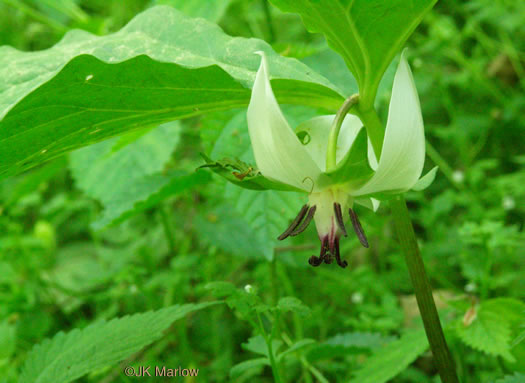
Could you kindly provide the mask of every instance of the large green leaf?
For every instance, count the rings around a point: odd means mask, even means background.
[[[139,211],[145,209],[135,205],[149,199],[151,195],[162,193],[165,198],[171,193],[176,193],[207,179],[204,172],[191,175],[179,171],[165,175],[161,173],[165,165],[169,159],[179,140],[180,127],[178,122],[171,122],[149,131],[133,133],[118,138],[114,138],[76,151],[71,154],[71,171],[78,187],[82,189],[86,194],[102,202],[105,208],[102,217],[94,224],[94,228],[100,228],[115,221],[122,221],[124,217],[130,216],[133,210]],[[145,206],[151,208],[153,199]],[[157,197],[156,202],[162,199]]]
[[[313,361],[340,356],[344,356],[354,354],[361,354],[368,351],[378,349],[395,340],[397,338],[384,336],[378,333],[358,332],[349,332],[347,333],[338,334],[315,346],[308,353],[309,359]]]
[[[509,323],[493,312],[490,311],[480,310],[477,315],[476,319],[466,328],[463,324],[458,324],[457,332],[461,340],[473,348],[484,352],[490,355],[500,356],[512,363],[515,360],[510,351],[511,331]]]
[[[523,321],[525,306],[522,302],[512,298],[497,298],[482,302],[476,310],[476,318],[468,325],[464,325],[463,322],[458,322],[456,330],[461,340],[473,348],[494,356],[500,356],[510,362],[514,362],[515,358],[512,354],[512,333]]]
[[[290,222],[294,219],[301,207],[306,201],[306,195],[299,193],[273,190],[259,191],[254,191],[240,188],[229,183],[226,187],[225,198],[235,202],[235,208],[239,214],[243,217],[246,223],[253,231],[255,235],[253,242],[263,244],[258,248],[253,247],[252,251],[263,255],[269,260],[273,259],[275,246],[283,245],[276,238],[288,227]]]
[[[79,30],[70,31],[60,43],[45,51],[33,52],[21,52],[9,47],[0,47],[0,119],[0,176],[17,173],[73,149],[100,141],[127,131],[213,111],[245,106],[249,101],[250,89],[260,61],[254,52],[260,50],[267,52],[273,80],[272,85],[280,102],[309,105],[331,109],[337,109],[342,99],[334,85],[297,60],[279,56],[263,41],[255,39],[233,38],[224,34],[219,27],[203,19],[192,19],[170,7],[161,6],[152,8],[137,16],[119,32],[101,38]]]
[[[393,58],[419,23],[426,12],[427,13],[438,0],[287,0],[270,0],[283,11],[299,13],[309,31],[323,33],[331,47],[341,55],[357,80],[361,94],[360,102],[366,106],[372,106],[380,79]]]
[[[33,348],[26,362],[20,379],[20,383],[67,383],[79,378],[89,372],[103,367],[112,365],[124,359],[160,338],[165,330],[175,321],[190,313],[210,306],[216,303],[208,303],[177,305],[159,310],[106,321],[100,321],[81,330],[76,329],[68,333],[59,333],[53,338],[47,340]]]
[[[399,339],[377,350],[370,358],[366,360],[362,368],[355,372],[354,377],[355,381],[361,383],[384,383],[390,380],[405,369],[421,354],[428,348],[428,342],[423,329],[406,333]]]

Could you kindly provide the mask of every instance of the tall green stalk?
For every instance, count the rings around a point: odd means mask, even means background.
[[[446,342],[435,304],[430,283],[424,267],[423,261],[419,250],[416,238],[404,197],[399,196],[390,201],[390,206],[393,214],[396,230],[401,248],[405,254],[405,259],[414,289],[418,306],[422,317],[426,333],[442,382],[447,383],[460,383],[456,373],[455,365]]]
[[[257,317],[259,330],[264,339],[267,346],[268,354],[274,380],[275,383],[283,383],[280,375],[279,368],[278,364],[275,358],[274,353],[272,341],[277,324],[278,318],[274,316],[274,320],[272,324],[272,332],[270,336],[265,329],[263,323],[259,314],[257,312]]]
[[[459,383],[454,363],[447,345],[434,301],[431,286],[427,276],[405,200],[403,196],[398,196],[390,201],[391,208],[400,245],[404,253],[410,276],[430,347],[435,359],[435,363],[443,383]],[[384,129],[374,109],[367,109],[366,113],[358,113],[361,120],[369,132],[374,132],[373,136],[369,134],[376,154],[382,146],[382,135],[378,133]]]

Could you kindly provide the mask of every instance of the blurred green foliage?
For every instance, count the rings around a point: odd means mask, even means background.
[[[356,237],[342,242],[342,252],[351,266],[343,271],[334,266],[314,269],[307,265],[308,256],[317,251],[318,243],[313,227],[306,234],[275,248],[273,230],[284,229],[301,203],[285,192],[256,192],[240,190],[215,176],[195,181],[191,189],[173,188],[137,207],[132,195],[122,199],[133,207],[127,215],[105,216],[120,193],[109,194],[113,186],[124,193],[126,185],[108,183],[108,194],[90,190],[96,183],[83,170],[108,145],[108,141],[47,163],[27,173],[0,181],[0,381],[16,382],[32,346],[60,332],[84,327],[93,322],[173,305],[221,298],[228,302],[181,319],[161,339],[130,358],[127,364],[199,367],[199,381],[273,382],[268,362],[270,347],[280,360],[283,377],[290,382],[345,382],[374,365],[384,346],[420,350],[405,361],[389,361],[407,367],[392,382],[437,382],[424,341],[418,339],[420,324],[405,264],[396,240],[387,208],[376,214],[364,210],[359,213],[371,245],[370,251],[359,248]],[[407,195],[428,272],[435,290],[450,345],[463,383],[522,381],[525,370],[525,280],[523,276],[525,261],[525,71],[525,2],[505,0],[441,0],[408,41],[409,54],[422,106],[428,145],[427,169],[441,167],[435,182],[426,191]],[[284,14],[262,0],[199,1],[5,0],[0,3],[0,45],[10,45],[22,50],[40,50],[54,45],[69,29],[80,28],[99,35],[115,32],[139,12],[157,3],[182,7],[181,11],[217,22],[228,34],[265,39],[282,55],[299,58],[343,89],[351,89],[353,82],[341,58],[329,50],[320,35],[308,34],[297,15]],[[168,153],[155,164],[165,175],[177,170],[189,175],[203,162],[198,152],[250,157],[243,111],[230,111],[180,122],[180,135],[171,146],[159,135]],[[128,382],[118,364],[93,371],[79,380],[87,382]],[[388,69],[376,99],[381,113],[386,116],[393,71]],[[300,121],[312,116],[312,109],[285,108],[289,120]],[[110,221],[121,216],[118,224],[100,229],[101,216]],[[112,168],[112,158],[104,157],[95,163]],[[137,135],[122,138],[126,143],[140,145]],[[136,165],[149,158],[139,156]],[[92,178],[108,176],[103,171]]]

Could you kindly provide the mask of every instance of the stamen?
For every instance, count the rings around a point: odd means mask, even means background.
[[[300,223],[306,214],[308,210],[308,205],[304,204],[296,217],[290,225],[278,238],[278,240],[283,240],[287,238],[297,227]]]
[[[306,217],[302,223],[294,230],[288,235],[292,236],[295,236],[301,233],[306,229],[313,218],[316,210],[316,206],[315,205],[310,208]]]
[[[362,245],[366,248],[370,247],[360,222],[355,212],[354,212],[350,207],[349,212],[354,230]]]
[[[342,261],[340,255],[339,240],[337,237],[335,240],[335,257],[338,265],[342,268],[346,268],[348,264],[346,260]]]
[[[342,213],[341,206],[339,203],[335,202],[334,203],[334,214],[335,212],[336,221],[344,236],[347,237],[347,232],[345,227],[343,218]]]

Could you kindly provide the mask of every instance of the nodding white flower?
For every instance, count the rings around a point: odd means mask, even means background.
[[[395,75],[385,134],[380,157],[378,161],[366,136],[366,130],[359,118],[353,115],[347,115],[342,123],[337,140],[335,167],[327,169],[327,148],[334,115],[319,116],[302,123],[294,130],[290,127],[277,102],[271,87],[267,60],[264,52],[257,52],[262,58],[256,77],[247,114],[249,133],[256,163],[262,175],[270,180],[284,184],[309,194],[308,204],[304,206],[290,226],[279,236],[280,240],[296,235],[304,231],[313,218],[321,241],[320,257],[312,256],[308,262],[314,266],[332,262],[334,257],[340,267],[346,267],[347,262],[342,260],[339,251],[339,240],[341,235],[348,236],[345,226],[346,212],[362,245],[368,248],[368,242],[353,207],[354,202],[376,210],[379,205],[378,196],[407,191],[416,185],[423,169],[425,150],[424,127],[417,92],[407,60],[403,53]],[[433,178],[435,173],[427,175],[423,184],[428,184],[428,178]],[[298,137],[298,133],[308,138],[302,141]]]

